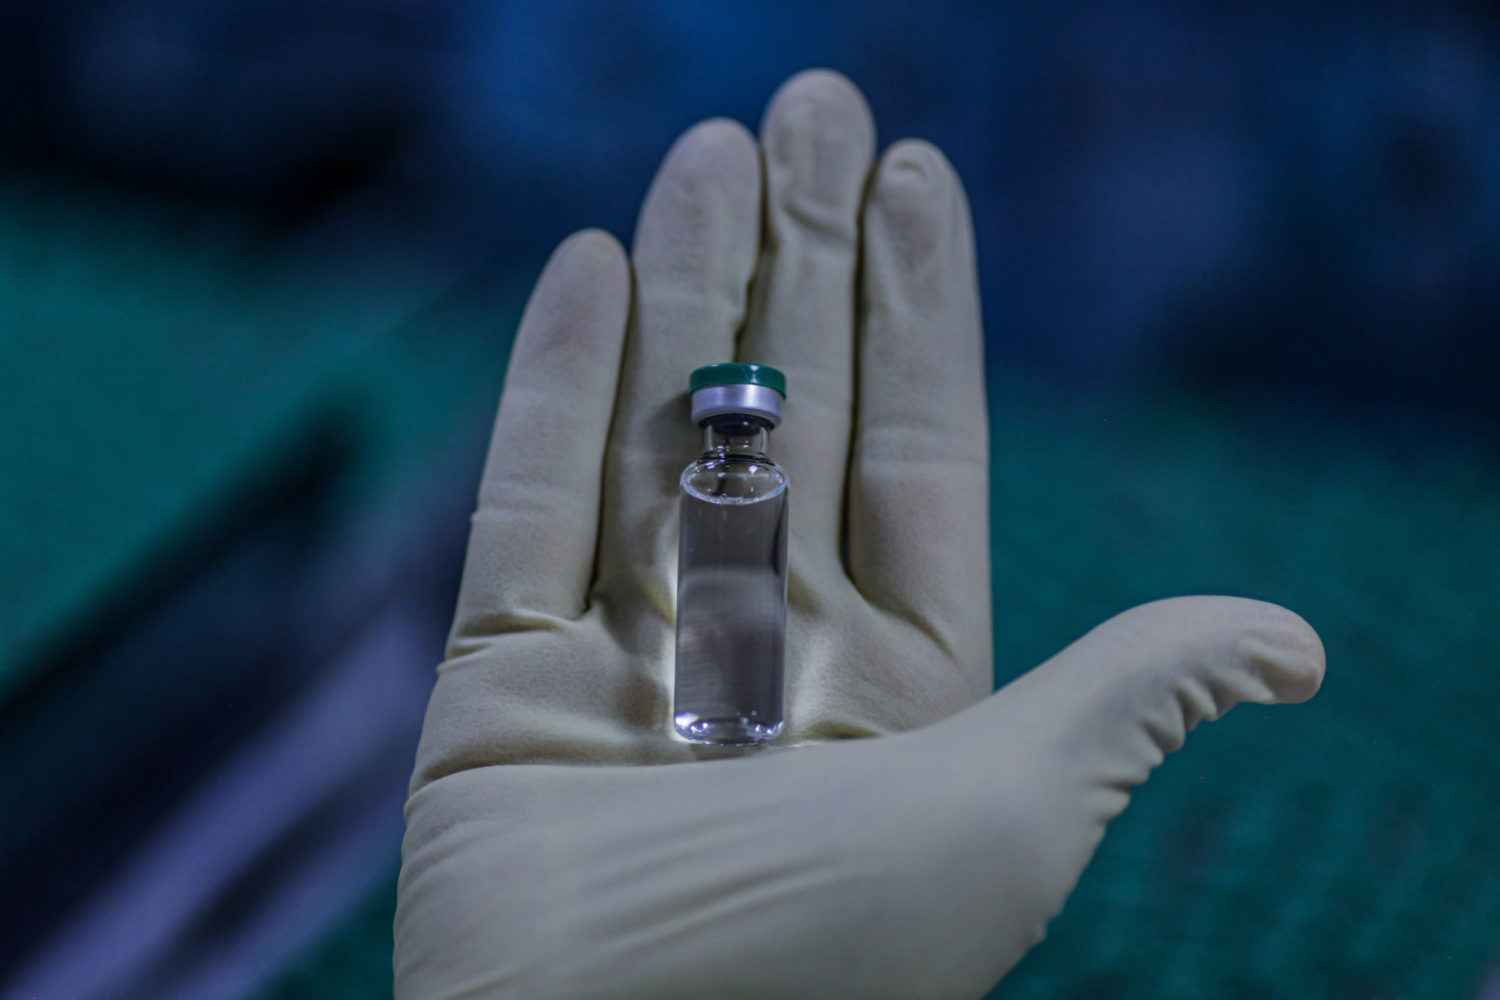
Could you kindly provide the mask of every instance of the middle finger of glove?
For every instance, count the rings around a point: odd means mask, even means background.
[[[861,196],[874,152],[874,121],[863,97],[849,80],[826,69],[800,73],[781,87],[768,106],[761,129],[766,165],[765,235],[746,330],[739,347],[739,360],[769,364],[783,370],[789,380],[785,422],[772,438],[772,454],[790,473],[796,512],[791,524],[798,557],[816,560],[811,568],[838,567],[840,530],[854,388],[855,288]]]

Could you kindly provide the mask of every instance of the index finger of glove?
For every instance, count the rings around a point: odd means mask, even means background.
[[[585,230],[564,241],[551,257],[530,298],[517,333],[480,488],[455,618],[450,657],[464,640],[479,640],[514,629],[536,613],[572,617],[581,611],[592,571],[599,516],[601,455],[608,430],[630,301],[629,265],[617,240],[600,230]]]
[[[641,211],[632,254],[636,278],[634,306],[622,364],[620,391],[605,461],[605,491],[597,588],[603,596],[625,598],[632,604],[629,620],[639,620],[649,607],[670,620],[675,566],[678,478],[683,467],[699,452],[701,437],[689,420],[688,379],[693,368],[733,359],[736,334],[744,320],[747,290],[755,268],[760,232],[761,173],[758,148],[745,127],[726,119],[713,119],[689,129],[670,150],[654,180]]]

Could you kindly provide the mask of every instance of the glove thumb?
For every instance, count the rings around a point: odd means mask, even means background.
[[[1002,969],[1008,968],[1042,936],[1046,923],[1060,911],[1102,837],[1107,824],[1127,806],[1130,793],[1200,721],[1217,719],[1239,702],[1301,702],[1317,692],[1324,674],[1324,650],[1316,632],[1299,616],[1274,604],[1229,597],[1188,597],[1152,602],[1113,617],[988,699],[940,724],[945,737],[961,744],[949,750],[990,761],[990,793],[975,796],[996,808],[991,827],[1026,864],[1010,885],[1013,921]]]

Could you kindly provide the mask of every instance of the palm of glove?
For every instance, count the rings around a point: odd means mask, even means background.
[[[977,997],[1020,957],[1057,910],[1128,791],[1201,718],[1214,718],[1239,700],[1290,700],[1315,691],[1323,666],[1316,636],[1290,612],[1253,602],[1207,597],[1150,605],[1113,620],[991,699],[987,447],[980,329],[968,208],[952,167],[927,143],[896,143],[872,170],[873,126],[861,96],[841,76],[815,71],[790,80],[768,109],[760,145],[732,122],[710,121],[685,134],[668,156],[643,207],[631,260],[603,233],[579,233],[554,254],[521,323],[481,493],[452,640],[429,710],[412,787],[397,924],[398,996]],[[685,376],[693,367],[732,358],[776,365],[790,378],[786,418],[772,449],[792,478],[788,646],[788,731],[772,749],[728,754],[685,744],[669,733],[678,473],[700,444],[686,417]]]

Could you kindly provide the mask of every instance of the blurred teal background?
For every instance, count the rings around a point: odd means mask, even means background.
[[[404,786],[456,589],[470,506],[516,319],[547,251],[574,228],[601,224],[627,240],[652,170],[676,133],[701,117],[726,113],[754,125],[774,86],[800,67],[832,65],[868,93],[885,142],[915,133],[947,149],[969,187],[979,241],[991,395],[996,683],[1015,677],[1112,613],[1154,597],[1207,591],[1261,597],[1299,610],[1325,637],[1330,675],[1317,700],[1289,710],[1245,707],[1189,738],[1118,819],[1049,937],[992,995],[998,998],[1500,998],[1500,578],[1500,396],[1495,392],[1500,288],[1500,18],[1482,5],[1325,5],[1286,19],[1259,5],[884,3],[428,3],[346,0],[329,4],[22,0],[0,8],[0,802],[0,995],[49,998],[306,998],[386,996]]]

